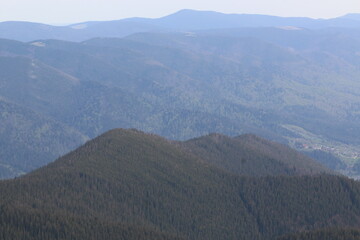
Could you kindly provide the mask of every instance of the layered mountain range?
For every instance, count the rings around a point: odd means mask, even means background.
[[[301,17],[282,17],[254,14],[226,14],[210,11],[200,11],[185,9],[173,14],[159,18],[141,18],[137,17],[111,21],[96,21],[76,23],[66,26],[55,26],[39,23],[10,21],[0,23],[0,38],[4,38],[22,41],[32,41],[40,39],[56,39],[70,41],[82,41],[97,37],[109,37],[121,38],[139,32],[162,32],[187,31],[217,29],[249,28],[266,27],[276,27],[292,29],[301,28],[312,29],[335,28],[360,28],[360,19],[359,14],[349,14],[337,18],[329,19],[316,19]]]
[[[357,177],[359,166],[359,96],[360,30],[351,26],[334,28],[304,28],[285,18],[274,18],[285,22],[280,24],[263,21],[261,27],[234,28],[228,21],[241,24],[251,20],[237,20],[247,17],[258,19],[262,16],[228,15],[186,10],[159,20],[131,19],[136,22],[168,22],[184,22],[184,16],[200,19],[209,17],[224,25],[221,29],[196,28],[199,30],[175,30],[135,33],[124,38],[106,38],[106,34],[93,30],[101,37],[79,42],[40,39],[28,42],[0,39],[0,100],[1,114],[0,139],[2,146],[0,153],[0,167],[1,177],[15,176],[42,166],[90,139],[110,129],[119,127],[140,129],[173,139],[184,140],[214,132],[235,136],[244,133],[252,133],[287,144],[304,152],[331,168],[351,176]],[[101,29],[116,33],[120,31],[109,27],[115,22],[103,22]],[[356,15],[349,15],[334,21],[347,22],[356,22]],[[26,32],[16,27],[21,36],[29,36]],[[313,22],[334,22],[329,20],[306,20]],[[61,38],[44,34],[43,38]],[[119,22],[127,23],[128,19]]]
[[[314,239],[321,240],[360,239],[360,186],[358,181],[345,177],[341,173],[355,178],[360,175],[360,110],[360,23],[358,13],[333,19],[285,18],[259,15],[229,14],[185,10],[159,19],[134,18],[107,22],[89,22],[60,27],[34,23],[14,22],[0,23],[0,80],[0,178],[17,178],[0,181],[0,239],[54,240],[83,239],[95,240],[186,239],[218,239],[291,240]]]

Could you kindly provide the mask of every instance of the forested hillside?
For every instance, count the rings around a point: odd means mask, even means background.
[[[17,239],[40,240],[50,239],[55,240],[83,239],[96,240],[106,239],[113,240],[141,240],[145,239],[164,240],[168,240],[183,239],[173,235],[160,233],[155,230],[142,227],[138,227],[123,223],[101,220],[97,218],[90,218],[74,216],[69,214],[55,214],[37,210],[18,210],[13,207],[1,206],[0,225],[0,235],[1,239]]]
[[[253,177],[232,173],[215,166],[186,150],[178,143],[135,130],[125,130],[117,129],[100,136],[45,167],[19,178],[0,182],[0,205],[6,214],[1,216],[1,234],[6,239],[16,236],[27,236],[31,239],[45,239],[49,237],[56,239],[78,239],[89,236],[96,240],[108,235],[109,239],[138,239],[148,234],[150,239],[167,239],[171,236],[187,239],[270,239],[305,229],[309,230],[333,226],[342,227],[359,227],[360,223],[357,217],[360,213],[360,187],[358,183],[349,179],[332,175],[277,176]],[[47,225],[42,225],[46,218]]]
[[[357,160],[358,131],[357,108],[358,97],[355,93],[358,88],[356,77],[359,71],[356,67],[357,34],[340,29],[338,33],[327,31],[293,31],[271,28],[266,29],[246,29],[198,32],[190,36],[182,33],[137,34],[124,39],[95,39],[79,43],[50,40],[25,43],[1,39],[0,96],[7,101],[34,112],[43,118],[79,133],[76,142],[78,144],[107,130],[116,127],[134,127],[174,139],[187,139],[214,132],[224,133],[232,136],[250,132],[288,144],[300,150],[304,150],[321,161],[322,156],[310,153],[320,149],[342,160],[332,168],[356,175],[356,168],[351,169]],[[5,177],[33,169],[33,167],[19,168],[8,155],[1,155]],[[12,141],[11,147],[23,151],[22,142],[28,141],[21,136],[4,140],[5,146]],[[59,156],[77,145],[68,142],[65,149],[59,146]],[[55,156],[45,153],[43,159],[53,160]],[[334,51],[332,47],[335,43],[340,50]]]
[[[233,138],[219,134],[211,134],[206,136],[186,141],[180,144],[186,149],[200,158],[228,171],[238,174],[248,176],[290,175],[312,175],[322,173],[332,173],[322,165],[316,162],[312,159],[307,158],[303,155],[286,146],[265,140],[253,135],[243,135]]]
[[[16,176],[45,165],[50,161],[59,157],[69,150],[77,147],[83,143],[88,138],[76,130],[52,119],[44,116],[31,110],[10,102],[5,101],[0,98],[0,150],[0,178],[8,178]]]
[[[360,239],[360,231],[356,229],[324,229],[322,230],[318,230],[316,231],[293,234],[286,236],[278,238],[278,240],[356,240]]]
[[[222,19],[227,16],[191,11],[184,11],[159,20],[133,19],[139,28],[132,28],[132,34],[122,35],[120,27],[115,38],[107,38],[105,33],[98,38],[84,32],[110,25],[109,32],[128,22],[88,23],[88,28],[77,31],[75,26],[61,28],[64,37],[84,34],[84,42],[61,41],[58,32],[27,43],[0,39],[0,96],[2,100],[33,112],[42,119],[48,119],[48,125],[58,122],[58,127],[66,129],[63,134],[69,135],[69,142],[58,143],[56,156],[64,154],[85,141],[113,128],[136,128],[176,140],[185,140],[215,132],[231,136],[236,136],[245,133],[251,133],[286,144],[303,152],[341,173],[356,178],[358,174],[359,150],[359,93],[360,33],[358,28],[327,28],[324,21],[317,27],[305,28],[292,24],[292,28],[272,24],[293,19],[268,18],[270,25],[214,29],[204,28],[188,30],[171,30],[160,24],[180,22],[186,23],[186,15],[206,19],[218,16]],[[2,177],[10,177],[32,170],[37,164],[26,165],[27,159],[0,153]],[[16,128],[26,128],[21,121],[17,126],[6,126],[12,132],[16,132],[18,137],[2,135],[3,149],[15,148],[25,157],[29,144],[28,132],[20,133]],[[43,142],[41,164],[51,162],[56,158],[46,150],[53,147]],[[355,23],[354,19],[340,18],[330,23]],[[28,118],[32,125],[36,125],[36,119]],[[21,167],[13,164],[21,160]],[[319,150],[331,156],[320,155]],[[6,23],[7,27],[18,23]]]

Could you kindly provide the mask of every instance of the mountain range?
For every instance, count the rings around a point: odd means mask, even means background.
[[[56,40],[38,40],[27,43],[4,39],[0,40],[0,91],[2,117],[6,123],[0,133],[3,145],[0,158],[2,178],[15,176],[42,166],[90,139],[110,129],[119,127],[136,128],[173,139],[184,140],[215,132],[235,136],[244,133],[253,133],[291,146],[307,153],[333,169],[354,177],[358,174],[359,144],[359,83],[360,43],[359,30],[342,28],[336,29],[303,29],[293,30],[269,27],[204,30],[193,32],[165,32],[137,33],[125,38],[97,38],[78,43]],[[36,145],[30,137],[39,132],[44,135],[38,138]],[[57,132],[59,128],[64,129],[62,133]]]
[[[27,42],[42,39],[54,39],[70,41],[84,41],[92,38],[101,37],[121,38],[139,32],[162,32],[185,31],[240,28],[275,27],[294,29],[299,28],[313,29],[332,28],[360,28],[360,22],[359,14],[349,14],[341,17],[330,19],[314,19],[302,17],[282,17],[254,14],[225,14],[217,12],[207,11],[199,11],[186,9],[164,17],[151,19],[149,18],[129,18],[120,20],[108,21],[103,22],[99,21],[76,23],[66,26],[55,26],[38,23],[10,21],[12,22],[0,22],[0,38],[4,38]]]
[[[106,22],[88,22],[59,27],[36,23],[10,22],[0,23],[0,132],[0,178],[13,178],[0,181],[0,239],[54,240],[83,239],[95,240],[110,239],[138,240],[143,239],[209,240],[214,239],[294,240],[310,239],[325,240],[360,239],[360,186],[358,181],[351,179],[360,177],[360,82],[360,19],[358,14],[350,14],[333,19],[287,18],[268,16],[183,10],[174,14],[156,19],[135,18]]]

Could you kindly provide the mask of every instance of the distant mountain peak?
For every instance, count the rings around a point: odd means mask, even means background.
[[[183,9],[181,10],[180,10],[172,14],[171,14],[167,16],[182,14],[210,14],[208,13],[223,15],[227,15],[227,14],[215,11],[208,10],[204,10],[188,9]]]

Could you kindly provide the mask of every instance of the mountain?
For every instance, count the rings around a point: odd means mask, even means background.
[[[230,28],[253,27],[273,27],[290,26],[315,29],[313,28],[342,27],[359,27],[360,23],[350,18],[318,19],[314,19],[302,17],[282,17],[254,14],[227,14],[211,11],[200,11],[185,9],[165,17],[154,19],[129,19],[135,21],[149,23],[169,28],[169,29],[186,30],[195,30],[218,29]]]
[[[72,41],[82,41],[97,37],[123,37],[137,32],[160,31],[164,30],[160,27],[150,25],[146,23],[129,22],[125,20],[121,21],[97,22],[90,22],[78,23],[67,26],[54,26],[45,24],[28,22],[18,22],[14,21],[10,22],[0,22],[0,38],[3,38],[27,42],[43,39],[54,39]]]
[[[0,120],[1,124],[0,129],[0,143],[1,147],[0,152],[0,178],[11,178],[42,166],[64,154],[71,149],[73,149],[85,142],[88,138],[76,130],[65,125],[50,118],[47,118],[31,110],[10,102],[0,99]]]
[[[350,14],[342,17],[330,19],[315,19],[300,17],[282,17],[254,14],[227,14],[210,11],[200,11],[185,9],[164,17],[152,19],[144,18],[132,18],[110,21],[98,21],[75,23],[68,26],[53,26],[39,23],[23,22],[0,22],[0,38],[4,38],[27,42],[43,39],[54,39],[81,42],[92,38],[101,37],[124,37],[135,33],[146,32],[170,32],[218,29],[270,27],[284,27],[288,29],[306,28],[309,29],[334,28],[360,28],[360,23],[356,14]]]
[[[360,187],[357,182],[342,177],[331,175],[246,177],[220,169],[183,148],[180,144],[152,134],[146,134],[137,130],[127,130],[117,129],[108,132],[90,141],[54,162],[27,175],[14,179],[0,182],[0,207],[6,214],[1,215],[0,228],[3,237],[29,235],[34,239],[43,239],[48,236],[58,239],[67,239],[71,236],[80,237],[91,236],[95,239],[110,235],[111,239],[129,234],[136,237],[122,238],[131,239],[145,235],[166,237],[171,236],[187,239],[269,239],[306,229],[312,230],[321,227],[335,226],[354,227],[358,226]],[[262,148],[267,141],[263,140],[263,144],[251,146]]]
[[[359,131],[359,97],[357,93],[360,88],[357,78],[359,74],[360,31],[353,29],[292,30],[280,28],[247,28],[198,31],[190,33],[138,33],[125,38],[97,38],[79,43],[54,40],[42,40],[26,43],[9,40],[0,40],[0,96],[5,100],[69,128],[77,131],[84,136],[79,142],[92,138],[110,129],[119,127],[136,128],[178,140],[184,140],[216,132],[232,136],[251,133],[286,144],[305,152],[322,150],[341,160],[342,164],[336,164],[335,170],[356,177],[357,171],[352,170],[358,161]],[[13,160],[7,156],[2,162],[12,168]],[[4,143],[13,141],[5,138]],[[31,168],[20,170],[27,172]]]
[[[344,169],[346,168],[346,164],[343,163],[342,160],[336,157],[330,153],[320,150],[315,150],[311,151],[304,151],[303,153],[308,156],[316,160],[327,167],[334,170],[339,169]]]
[[[19,210],[12,207],[5,206],[1,206],[1,214],[0,218],[1,226],[0,233],[3,239],[22,239],[37,240],[54,239],[58,240],[77,239],[85,239],[98,240],[102,239],[119,240],[134,240],[149,239],[164,240],[183,239],[173,235],[160,233],[159,231],[142,227],[133,226],[128,224],[101,220],[97,218],[91,218],[72,216],[65,214],[56,214],[49,212],[45,212],[32,209],[30,210]]]
[[[131,40],[145,42],[158,46],[163,46],[180,49],[186,48],[199,54],[209,54],[207,59],[215,59],[215,55],[220,57],[222,61],[209,67],[211,74],[206,75],[205,64],[196,65],[195,79],[204,81],[199,86],[206,86],[214,97],[224,96],[227,102],[240,103],[246,107],[253,107],[257,104],[256,108],[263,109],[261,113],[252,110],[252,114],[264,120],[265,128],[280,131],[282,136],[288,139],[291,145],[301,150],[321,149],[334,153],[339,157],[349,163],[351,159],[356,158],[356,147],[349,146],[359,144],[355,125],[358,99],[349,105],[345,104],[341,110],[334,107],[345,99],[349,100],[357,98],[356,94],[353,90],[357,84],[354,73],[358,71],[357,63],[359,59],[356,53],[359,51],[358,35],[356,31],[337,30],[315,31],[301,30],[293,31],[277,29],[246,29],[244,30],[231,30],[196,32],[191,36],[184,34],[137,34],[126,38]],[[272,121],[280,123],[281,129],[269,125]],[[226,67],[234,72],[231,73],[221,68],[226,61]],[[229,112],[232,107],[224,106],[226,114],[230,116]],[[189,69],[182,65],[180,69]],[[336,98],[337,102],[329,103]],[[211,86],[217,86],[210,90]]]
[[[59,38],[62,34],[66,35],[71,34],[71,30],[66,27],[59,27],[38,23],[27,22],[13,21],[6,22],[0,22],[0,38],[4,38],[22,41],[26,42],[38,39],[48,39]]]
[[[267,141],[254,135],[243,135],[235,138],[231,138],[220,134],[211,134],[211,135],[189,140],[183,143],[184,148],[208,162],[226,170],[240,175],[249,176],[287,175],[309,175],[321,173],[332,173],[313,160],[304,156],[290,148],[283,145]]]

